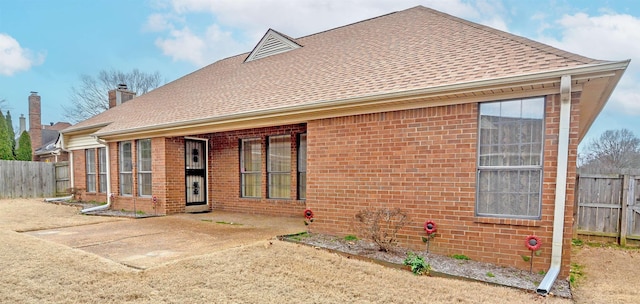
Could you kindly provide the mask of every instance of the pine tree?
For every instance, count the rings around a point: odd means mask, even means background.
[[[16,136],[15,131],[13,127],[13,124],[10,112],[11,111],[7,110],[6,120],[8,131],[9,138],[11,139],[10,141],[12,154],[15,156],[16,142]]]
[[[31,161],[32,159],[32,153],[31,140],[28,132],[25,131],[20,135],[19,140],[18,147],[16,151],[16,160],[27,161]]]
[[[0,110],[0,160],[13,160],[14,156],[11,147],[11,140],[9,137],[7,125],[5,118]]]

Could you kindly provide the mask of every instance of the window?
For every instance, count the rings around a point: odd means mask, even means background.
[[[107,191],[107,173],[106,154],[106,148],[99,148],[98,150],[99,166],[98,164],[99,180],[99,187],[98,191],[102,193],[106,193]]]
[[[282,136],[273,136],[269,137],[268,146],[268,156],[267,165],[269,198],[282,198],[286,199],[290,198],[291,180],[291,135],[284,135]]]
[[[302,134],[299,134],[298,143],[298,147],[297,151],[298,155],[297,166],[298,166],[297,170],[298,174],[297,178],[298,188],[298,199],[302,200],[306,199],[306,182],[307,150],[307,134],[306,133]]]
[[[257,198],[261,197],[261,140],[257,138],[255,139],[243,139],[241,142],[240,161],[241,173],[241,197],[252,197]]]
[[[125,142],[120,142],[119,147],[119,167],[120,189],[120,195],[132,195],[132,149],[130,140]]]
[[[152,166],[151,139],[137,140],[137,151],[138,155],[137,159],[138,179],[138,196],[152,196]]]
[[[535,219],[540,217],[541,201],[545,103],[543,98],[526,99],[484,103],[480,103],[478,149],[477,191],[476,214],[480,216],[528,218]]]
[[[87,149],[85,150],[86,174],[86,192],[96,192],[96,158],[95,149]]]

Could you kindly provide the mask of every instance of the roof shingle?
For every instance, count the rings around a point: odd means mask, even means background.
[[[467,21],[427,8],[420,6],[296,39],[302,47],[291,51],[244,63],[248,53],[223,59],[67,129],[68,131],[106,123],[111,123],[98,132],[124,132],[128,129],[150,127],[163,124],[219,117],[255,111],[433,87],[472,81],[498,78],[604,62],[569,53],[531,40]]]

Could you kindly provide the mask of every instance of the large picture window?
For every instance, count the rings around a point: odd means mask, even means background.
[[[297,171],[298,173],[297,177],[298,195],[298,199],[302,200],[306,199],[306,186],[307,156],[307,133],[302,133],[304,134],[299,134],[298,141],[298,147],[297,151],[298,155],[297,164]]]
[[[137,156],[138,196],[152,196],[152,166],[151,139],[137,140]]]
[[[86,192],[96,192],[96,149],[85,149],[86,171]]]
[[[267,165],[269,198],[290,198],[291,180],[291,135],[283,135],[281,136],[273,136],[269,137],[268,146],[268,154]]]
[[[120,195],[132,195],[132,145],[130,141],[126,141],[124,142],[120,142],[119,147],[119,163]]]
[[[480,103],[478,147],[477,191],[476,214],[480,216],[522,218],[536,219],[540,217],[542,181],[545,101],[543,97],[527,99]]]
[[[257,198],[261,197],[261,138],[255,138],[253,139],[245,139],[241,140],[240,162],[241,184],[241,197],[250,197]]]
[[[107,176],[106,153],[106,148],[99,148],[98,151],[98,167],[99,177],[98,175],[99,184],[98,191],[102,193],[106,193],[107,191]]]

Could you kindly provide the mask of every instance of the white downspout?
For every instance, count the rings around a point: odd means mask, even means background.
[[[107,204],[94,207],[81,210],[81,213],[86,213],[96,211],[105,210],[111,207],[112,200],[110,170],[110,161],[109,144],[99,139],[97,141],[105,145],[106,161],[106,171],[107,187],[106,191],[107,195]]]
[[[561,265],[564,224],[565,207],[566,197],[566,186],[568,163],[568,152],[571,104],[571,75],[563,75],[561,78],[560,91],[560,115],[558,141],[558,153],[556,178],[555,201],[552,240],[551,265],[545,276],[535,291],[541,295],[547,295],[550,291],[559,274]]]

